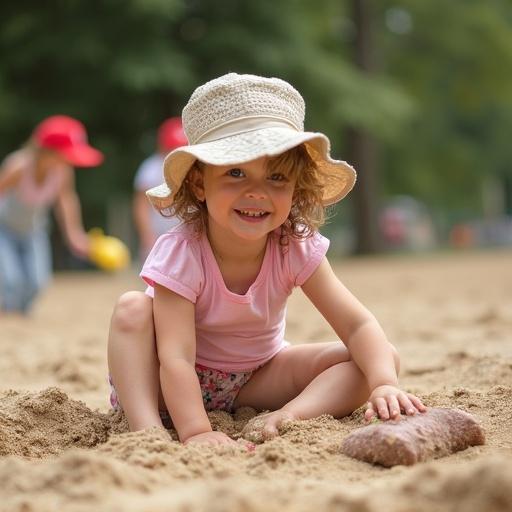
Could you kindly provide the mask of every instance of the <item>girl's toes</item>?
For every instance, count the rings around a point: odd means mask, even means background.
[[[248,422],[241,432],[243,438],[254,443],[259,444],[274,438],[279,435],[279,428],[295,419],[290,412],[276,411],[275,412],[263,414],[248,421]]]
[[[266,441],[272,439],[277,436],[279,432],[278,431],[277,427],[273,424],[266,424],[263,430],[263,434]]]
[[[253,443],[258,444],[263,443],[266,439],[264,433],[265,424],[263,419],[259,417],[255,417],[248,422],[242,430],[241,434],[243,438]]]

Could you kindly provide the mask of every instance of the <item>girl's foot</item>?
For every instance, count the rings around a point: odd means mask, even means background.
[[[262,443],[279,435],[279,427],[284,424],[298,419],[291,413],[281,409],[279,410],[259,415],[251,419],[246,425],[242,431],[242,437],[245,439],[254,443]]]

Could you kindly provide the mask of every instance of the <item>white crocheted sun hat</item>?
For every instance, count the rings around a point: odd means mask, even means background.
[[[305,103],[296,89],[281,79],[229,73],[204,84],[196,89],[182,112],[183,127],[190,145],[177,148],[167,155],[164,162],[164,183],[147,191],[147,195],[154,207],[160,210],[168,208],[189,170],[196,160],[215,165],[228,165],[248,162],[264,156],[276,156],[303,143],[318,167],[326,171],[322,176],[328,176],[324,179],[323,204],[327,206],[340,200],[350,192],[356,180],[356,172],[348,163],[330,158],[330,140],[322,133],[304,132]]]

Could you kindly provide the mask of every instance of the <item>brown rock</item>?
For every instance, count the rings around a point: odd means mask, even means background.
[[[473,416],[459,409],[430,408],[426,413],[403,417],[398,421],[388,421],[366,426],[355,431],[344,440],[341,450],[344,454],[362,461],[389,467],[397,465],[410,465],[433,458],[439,458],[475,445],[481,445],[485,443],[484,432]]]

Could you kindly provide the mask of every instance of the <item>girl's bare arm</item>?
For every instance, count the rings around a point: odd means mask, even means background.
[[[0,167],[0,195],[1,195],[11,188],[17,185],[21,176],[22,167],[20,164],[20,162],[13,159],[7,159]]]
[[[386,384],[396,385],[398,380],[393,355],[393,350],[377,320],[339,280],[333,271],[325,257],[318,268],[301,288],[332,327],[348,348],[353,359],[366,376],[372,389],[379,385]]]
[[[79,256],[84,257],[88,255],[90,248],[90,241],[84,229],[82,221],[81,204],[75,188],[74,170],[70,167],[66,167],[62,187],[59,193],[55,207],[57,220],[61,229],[65,236],[69,246],[73,252]]]
[[[195,307],[192,302],[160,285],[155,285],[155,295],[153,305],[157,349],[160,362],[160,381],[165,402],[180,439],[183,442],[195,435],[213,431],[203,405],[201,390],[195,369],[196,344],[195,327]]]
[[[318,268],[302,287],[304,292],[332,327],[347,347],[354,361],[366,377],[370,391],[369,406],[366,416],[367,420],[377,413],[384,419],[398,416],[401,408],[408,414],[413,414],[417,411],[424,411],[425,407],[417,397],[403,392],[398,387],[398,374],[394,348],[388,341],[379,323],[373,315],[340,281],[334,273],[325,257]]]

